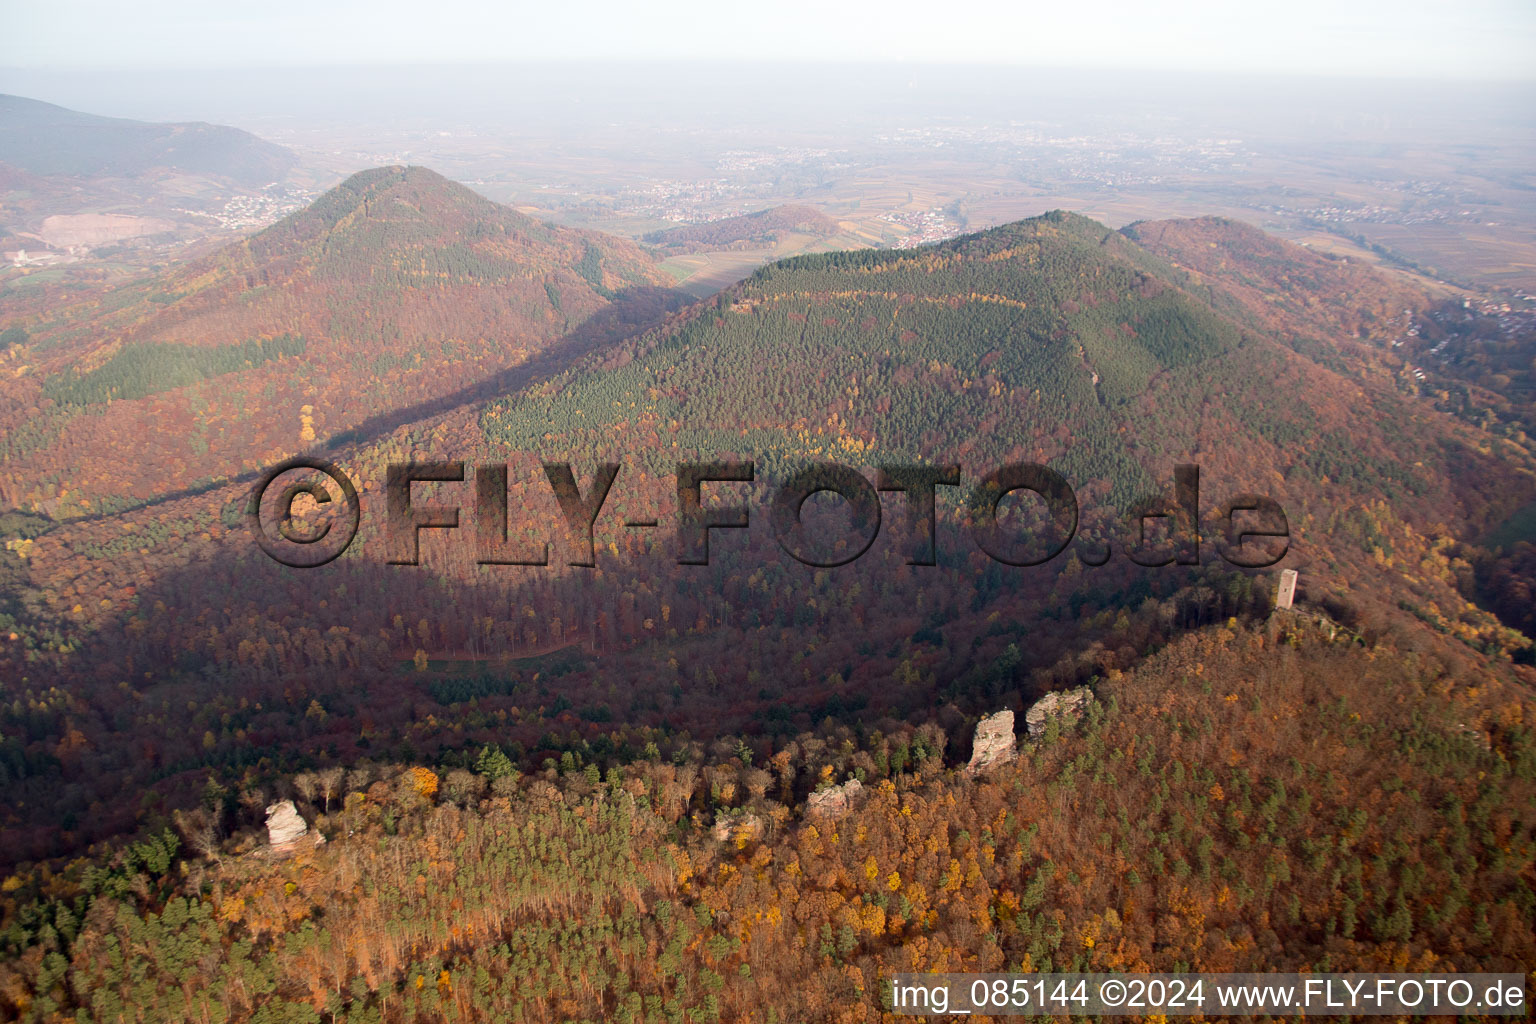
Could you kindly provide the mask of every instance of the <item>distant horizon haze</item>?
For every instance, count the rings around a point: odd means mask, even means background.
[[[236,8],[179,0],[127,6],[99,0],[57,0],[47,5],[0,1],[0,67],[55,70],[212,69],[576,59],[668,62],[682,60],[950,63],[994,63],[1012,66],[1226,71],[1362,77],[1491,80],[1536,78],[1536,6],[1524,0],[1468,0],[1456,6],[1427,0],[1298,0],[1285,4],[1188,0],[1176,4],[1097,0],[1070,3],[1010,0],[980,0],[936,9],[916,0],[825,2],[821,0],[784,0],[769,10],[682,0],[643,5],[594,0],[555,5],[442,0],[427,11],[399,0],[304,3],[293,0]]]
[[[1297,138],[1395,139],[1425,132],[1483,140],[1494,132],[1536,142],[1536,81],[1396,80],[1235,72],[1026,67],[994,63],[919,64],[895,62],[835,63],[823,61],[685,61],[662,65],[649,61],[544,60],[492,63],[335,65],[271,68],[93,70],[0,66],[0,91],[95,114],[155,121],[210,121],[261,131],[289,122],[366,124],[451,130],[573,130],[650,124],[677,130],[775,125],[890,127],[946,118],[986,123],[1050,122],[1091,131],[1135,117],[1144,129],[1196,125],[1207,131],[1267,131]]]

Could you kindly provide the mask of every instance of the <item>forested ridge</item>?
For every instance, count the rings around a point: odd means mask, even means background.
[[[1129,562],[1125,504],[1170,489],[1173,464],[1199,462],[1206,516],[1242,490],[1265,492],[1285,507],[1306,598],[1375,638],[1406,632],[1502,673],[1531,658],[1529,640],[1479,606],[1477,531],[1530,492],[1529,455],[1375,376],[1370,332],[1334,346],[1352,374],[1318,364],[1233,298],[1223,315],[1193,292],[1225,286],[1234,270],[1199,285],[1187,271],[1086,219],[1057,214],[920,250],[795,258],[497,401],[452,411],[342,449],[337,458],[362,492],[364,527],[349,554],[324,570],[297,574],[256,551],[244,526],[245,486],[219,485],[160,504],[61,525],[33,515],[8,526],[0,565],[19,585],[0,613],[12,672],[0,743],[7,858],[46,858],[124,833],[197,800],[210,775],[227,787],[373,756],[447,758],[496,742],[525,770],[567,756],[624,762],[644,749],[734,732],[765,741],[835,722],[892,718],[916,726],[951,704],[948,733],[990,708],[1131,666],[1193,625],[1269,615],[1273,576],[1226,565],[1214,550],[1224,528],[1208,517],[1200,566],[1145,569]],[[889,498],[881,539],[854,565],[814,571],[783,554],[767,519],[767,498],[789,468],[828,458],[866,471],[886,462],[959,463],[963,486],[940,489],[935,567],[907,566],[903,509]],[[431,486],[464,511],[460,531],[424,534],[422,567],[386,566],[381,488],[388,463],[426,457],[462,459],[471,467],[509,462],[510,544],[553,548],[547,568],[476,566],[471,484]],[[1077,489],[1082,516],[1074,549],[1035,570],[1001,565],[972,542],[965,495],[983,473],[1009,460],[1044,461]],[[712,485],[710,503],[746,501],[754,528],[715,533],[710,566],[677,566],[675,464],[735,457],[757,462],[753,485]],[[572,461],[584,489],[597,461],[624,464],[593,535],[596,569],[571,568],[572,547],[539,461]],[[1352,278],[1357,291],[1307,304],[1306,330],[1358,335],[1387,299]],[[372,194],[364,186],[287,229],[320,237]],[[1305,254],[1261,249],[1263,260],[1242,273],[1328,274]],[[1236,227],[1224,229],[1238,255],[1259,244]],[[825,536],[845,537],[846,520],[825,511]],[[651,534],[620,525],[650,516],[663,525]],[[1083,561],[1097,547],[1113,557],[1101,568]]]
[[[1248,485],[1276,497],[1358,494],[1387,498],[1432,520],[1471,517],[1494,522],[1527,490],[1534,461],[1528,441],[1487,451],[1487,439],[1459,432],[1445,417],[1425,416],[1394,387],[1380,387],[1381,351],[1401,317],[1399,291],[1350,267],[1335,272],[1315,257],[1280,249],[1254,229],[1227,224],[1219,234],[1239,256],[1257,247],[1257,267],[1200,277],[1082,216],[1053,214],[918,250],[845,252],[799,256],[768,266],[676,324],[644,333],[600,366],[580,367],[545,387],[489,406],[480,423],[492,448],[561,452],[629,450],[655,473],[696,452],[747,452],[767,465],[816,458],[867,466],[885,461],[958,462],[977,475],[1010,459],[1047,463],[1100,500],[1122,509],[1158,488],[1174,462],[1197,461],[1236,490]],[[1256,307],[1249,294],[1262,284],[1268,294],[1309,296]],[[1494,481],[1520,481],[1512,494]]]
[[[25,356],[0,385],[0,501],[11,507],[46,507],[56,519],[87,515],[253,472],[293,451],[361,430],[367,435],[422,416],[419,407],[464,391],[461,401],[495,392],[475,392],[553,350],[572,359],[600,340],[631,332],[683,300],[668,291],[652,257],[626,240],[547,225],[480,197],[424,168],[392,167],[358,173],[301,210],[251,237],[158,275],[78,297],[62,292],[25,319]]]
[[[801,205],[784,205],[751,213],[695,224],[684,225],[650,233],[643,240],[676,251],[741,248],[772,243],[782,235],[794,232],[825,236],[836,233],[838,226],[836,221],[813,208]]]
[[[1536,910],[1536,759],[1529,694],[1492,686],[1435,658],[1363,641],[1325,620],[1285,617],[1267,631],[1216,627],[1185,638],[1133,670],[1094,681],[1095,703],[1081,721],[1052,719],[1016,762],[975,780],[957,771],[940,732],[833,727],[759,751],[744,745],[599,767],[570,761],[521,775],[490,747],[464,766],[376,764],[286,779],[255,798],[292,796],[329,842],[274,859],[244,827],[223,839],[235,797],[214,787],[177,828],[118,853],[4,881],[0,1003],[21,1020],[504,1021],[881,1020],[881,981],[895,971],[1106,970],[1524,971],[1535,953],[1529,923]],[[845,812],[808,812],[803,794],[847,779],[861,779],[868,793]]]
[[[257,188],[283,178],[297,163],[294,152],[239,129],[202,122],[158,123],[94,115],[19,96],[0,94],[0,149],[5,150],[7,166],[32,175],[89,178],[99,176],[130,177],[175,171],[187,174],[215,175]]]
[[[918,250],[811,255],[773,264],[713,299],[672,311],[660,300],[631,327],[609,302],[585,344],[496,393],[342,436],[330,451],[362,492],[363,527],[349,552],[325,568],[295,572],[258,552],[245,528],[246,486],[213,481],[121,512],[114,485],[0,517],[0,638],[0,865],[0,1001],[35,1019],[872,1019],[879,978],[894,969],[1279,968],[1497,969],[1530,960],[1532,646],[1519,615],[1525,563],[1495,574],[1479,538],[1531,501],[1536,474],[1516,399],[1490,414],[1417,389],[1393,369],[1392,341],[1432,304],[1381,279],[1218,220],[1137,226],[1122,233],[1061,212]],[[334,316],[368,319],[381,297],[422,274],[495,278],[482,300],[517,289],[513,264],[477,264],[430,234],[437,203],[461,194],[411,170],[368,174],[246,247],[248,281],[202,267],[255,309],[314,265],[362,286]],[[160,340],[111,348],[51,381],[77,397],[6,438],[43,451],[86,411],[180,374],[177,401],[250,400],[237,382],[312,359],[327,333],[195,335],[204,290],[175,287]],[[940,489],[934,566],[909,565],[900,496],[888,495],[881,536],[861,559],[832,570],[799,564],[776,541],[766,503],[789,472],[822,460],[874,475],[887,463],[959,464],[963,486]],[[982,474],[1007,462],[1043,462],[1070,480],[1082,508],[1077,542],[1046,567],[1005,566],[975,544],[967,496]],[[984,780],[960,773],[977,718],[1079,684],[1097,693],[1096,708]],[[1232,567],[1215,554],[1222,500],[1250,490],[1284,505],[1302,604],[1294,615],[1274,609],[1275,571]],[[387,565],[385,467],[413,459],[464,460],[469,478],[417,491],[463,512],[458,530],[424,532],[420,566]],[[1202,563],[1149,569],[1133,563],[1128,507],[1167,494],[1176,463],[1201,465]],[[710,484],[709,505],[749,505],[751,529],[714,532],[708,566],[677,564],[677,463],[753,460],[751,484]],[[552,549],[547,567],[476,564],[473,467],[508,464],[510,545]],[[591,537],[595,567],[580,566],[541,462],[570,462],[583,493],[608,461],[622,466]],[[549,233],[593,304],[623,293],[600,242],[511,218],[485,236]],[[287,858],[257,852],[265,806],[291,796],[328,842]],[[321,446],[341,420],[333,390],[302,404],[274,457]],[[866,791],[844,817],[816,817],[807,801],[852,778]],[[806,511],[846,548],[847,520],[828,502]],[[370,265],[365,254],[406,237],[415,259]],[[36,352],[70,343],[42,329]]]

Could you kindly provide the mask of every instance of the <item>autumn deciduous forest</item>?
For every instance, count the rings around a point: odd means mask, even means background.
[[[196,260],[126,284],[33,290],[4,334],[16,371],[0,387],[0,1017],[30,1022],[853,1021],[889,1019],[882,982],[897,971],[1525,971],[1536,956],[1536,652],[1531,639],[1536,462],[1529,325],[1219,218],[1137,223],[1119,231],[1062,211],[917,249],[810,254],[773,263],[705,301],[685,301],[641,244],[536,222],[423,168],[363,172],[275,226]],[[332,563],[298,570],[265,555],[250,533],[251,481],[296,453],[333,461],[360,492],[358,538]],[[831,462],[886,488],[893,466],[960,467],[935,498],[932,558],[914,558],[907,499],[884,491],[879,534],[860,555],[842,503],[823,494],[800,510],[830,555],[823,566],[790,557],[769,509],[774,490],[808,465]],[[1070,483],[1078,508],[1071,542],[1046,564],[1003,558],[980,543],[975,488],[990,470],[1039,463]],[[704,504],[750,511],[749,526],[711,531],[707,565],[679,558],[679,465],[752,462],[752,479],[708,483]],[[413,484],[412,506],[448,509],[403,565],[385,522],[391,465],[463,462],[461,478]],[[661,236],[659,245],[737,244],[823,215],[794,207]],[[482,559],[475,469],[506,469],[505,547],[547,559]],[[1240,565],[1241,505],[1257,494],[1284,512],[1270,561]],[[587,529],[570,529],[547,466],[568,466],[580,499],[606,464],[621,467]],[[1054,528],[1023,489],[998,502],[998,531],[1019,551]],[[982,750],[978,722],[1011,711],[1018,749]],[[1199,466],[1197,510],[1175,508],[1177,467]],[[329,524],[343,509],[303,499],[294,520]],[[1278,572],[1300,572],[1295,606],[1277,606]]]
[[[473,770],[373,764],[332,780],[299,775],[284,785],[330,840],[278,860],[264,855],[251,836],[215,841],[220,795],[105,866],[80,865],[7,883],[5,998],[22,1019],[159,1020],[453,1020],[880,1019],[880,979],[895,971],[1094,970],[1521,970],[1532,958],[1534,838],[1529,817],[1536,771],[1528,704],[1492,700],[1476,680],[1436,660],[1296,620],[1275,633],[1213,627],[1181,639],[1128,673],[1112,672],[1081,721],[1052,722],[1015,763],[980,779],[947,768],[942,736],[833,729],[797,736],[765,759],[729,750],[675,764],[648,757],[603,771],[595,765],[519,773],[503,759],[484,755]],[[860,779],[868,795],[843,812],[807,814],[797,792]]]

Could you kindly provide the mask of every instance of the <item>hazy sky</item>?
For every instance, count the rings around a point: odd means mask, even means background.
[[[761,0],[546,0],[538,4],[460,0],[273,0],[236,4],[194,0],[0,0],[0,65],[20,68],[151,69],[358,63],[425,63],[567,58],[825,60],[1019,63],[1040,65],[1467,78],[1536,78],[1536,0],[993,0],[941,3],[930,0]]]

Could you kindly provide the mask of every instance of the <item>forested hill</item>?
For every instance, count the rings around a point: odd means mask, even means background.
[[[1221,529],[1208,523],[1201,565],[1142,568],[1125,557],[1135,537],[1116,507],[1170,490],[1174,464],[1197,462],[1206,511],[1245,491],[1269,495],[1284,507],[1293,534],[1284,565],[1302,571],[1304,601],[1369,638],[1396,637],[1482,679],[1514,678],[1531,645],[1472,602],[1470,541],[1485,518],[1531,494],[1530,452],[1438,410],[1389,371],[1399,297],[1373,277],[1346,295],[1328,290],[1326,268],[1262,319],[1237,303],[1214,309],[1216,283],[1090,220],[1058,213],[919,250],[805,256],[773,265],[725,293],[476,408],[459,409],[338,449],[337,459],[363,493],[363,527],[345,556],[302,574],[262,556],[244,525],[246,483],[78,523],[16,523],[0,565],[28,584],[0,614],[16,638],[0,651],[20,681],[0,720],[4,840],[13,860],[56,856],[197,803],[209,783],[257,791],[284,773],[375,758],[456,765],[491,743],[526,770],[569,757],[607,770],[654,746],[667,756],[718,740],[767,756],[828,723],[859,730],[934,723],[956,738],[975,715],[1132,667],[1194,625],[1259,622],[1271,610],[1272,574],[1232,568],[1214,552]],[[777,544],[766,504],[788,468],[823,459],[872,472],[885,461],[960,465],[963,485],[939,493],[937,565],[910,566],[893,497],[881,537],[855,563],[827,571],[795,562]],[[464,511],[461,530],[427,532],[421,566],[388,565],[381,493],[386,465],[410,457],[462,460],[473,468],[509,463],[509,544],[552,553],[544,567],[477,564],[473,480],[433,488]],[[1075,488],[1083,515],[1074,546],[1046,567],[1005,566],[974,544],[962,502],[983,474],[1011,459],[1049,464]],[[753,458],[753,485],[711,485],[711,504],[743,500],[752,510],[752,529],[716,533],[708,566],[679,566],[674,538],[678,461]],[[325,250],[314,261],[345,260],[349,236],[385,214],[407,218],[408,194],[365,184],[260,244]],[[594,463],[621,463],[581,568],[540,462],[568,462],[589,494]],[[237,354],[281,372],[300,342],[276,337]],[[839,543],[847,523],[834,511],[824,535]],[[127,787],[152,794],[126,803],[111,796]],[[259,305],[278,287],[243,292]]]
[[[1408,317],[1425,309],[1426,295],[1398,278],[1385,276],[1354,260],[1329,258],[1245,224],[1223,218],[1205,217],[1129,224],[1121,234],[1185,274],[1186,287],[1219,309],[1272,330],[1281,339],[1306,345],[1309,355],[1325,359],[1330,349],[1336,354],[1356,351],[1355,342],[1402,338],[1410,325]]]
[[[297,164],[292,151],[235,128],[204,123],[153,123],[94,115],[19,96],[0,95],[0,162],[37,175],[134,177],[159,170],[218,176],[246,186],[261,186],[279,180]]]
[[[795,232],[818,236],[828,236],[837,232],[838,222],[817,210],[803,205],[786,205],[699,224],[689,224],[645,235],[644,241],[678,251],[689,251],[697,249],[734,248],[771,243],[783,235]]]
[[[0,385],[4,473],[0,501],[66,518],[236,476],[346,431],[386,429],[421,404],[450,399],[464,388],[493,387],[498,377],[559,344],[577,355],[602,339],[620,336],[681,299],[666,293],[653,259],[633,243],[601,234],[549,226],[487,200],[425,168],[392,167],[359,173],[280,223],[181,268],[60,309],[25,327],[30,336],[23,372]],[[69,481],[52,482],[53,469],[70,466]],[[155,468],[141,473],[146,456]]]
[[[771,461],[816,456],[867,466],[894,459],[961,463],[977,474],[1011,459],[1050,463],[1075,483],[1122,506],[1158,488],[1177,462],[1198,462],[1229,490],[1254,489],[1305,508],[1309,501],[1399,502],[1427,521],[1476,522],[1497,514],[1529,488],[1530,453],[1515,448],[1490,458],[1484,438],[1419,400],[1391,371],[1390,340],[1405,330],[1404,302],[1426,303],[1370,272],[1333,264],[1238,224],[1208,222],[1199,227],[1225,262],[1198,275],[1131,237],[1075,215],[1056,213],[913,251],[859,251],[800,256],[770,265],[697,310],[685,324],[650,333],[628,345],[626,366],[573,371],[541,394],[512,396],[488,410],[481,422],[488,439],[516,450],[627,450],[660,466],[687,452],[738,451]],[[1277,298],[1262,307],[1244,300],[1259,287]]]

